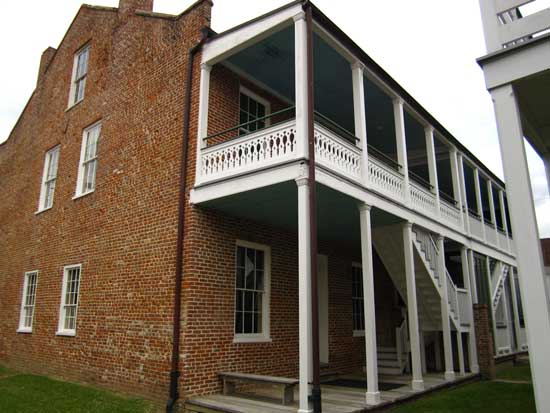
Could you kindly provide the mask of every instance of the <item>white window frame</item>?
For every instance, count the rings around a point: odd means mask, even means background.
[[[244,86],[240,84],[239,93],[239,100],[238,104],[239,116],[239,125],[240,123],[240,117],[241,103],[240,99],[242,93],[243,94],[261,104],[265,107],[265,116],[271,115],[271,106],[270,102],[265,99]],[[264,120],[265,124],[263,129],[268,128],[271,124],[271,117]],[[255,131],[251,132],[247,130],[245,133],[255,133],[258,129]],[[239,133],[244,129],[245,128],[240,128]]]
[[[259,244],[237,239],[235,247],[234,278],[234,292],[232,305],[233,319],[232,327],[234,336],[234,343],[248,343],[271,342],[270,331],[270,307],[271,285],[271,247],[263,244]],[[236,260],[237,248],[238,246],[258,250],[264,251],[264,289],[262,305],[262,323],[263,329],[262,333],[240,334],[235,333],[235,308],[237,288],[236,265]]]
[[[63,267],[63,277],[62,284],[60,305],[59,312],[58,327],[56,335],[63,336],[76,336],[76,325],[78,313],[78,309],[80,298],[80,291],[79,293],[82,277],[82,264],[75,264]],[[78,287],[76,291],[76,304],[66,304],[66,295],[68,283],[69,270],[78,269],[79,271]],[[75,329],[67,329],[64,327],[66,318],[66,314],[65,307],[69,305],[75,305]]]
[[[32,333],[32,329],[34,318],[34,313],[36,301],[36,295],[38,283],[38,277],[39,273],[38,270],[32,270],[24,273],[24,280],[23,284],[21,304],[20,311],[20,316],[19,325],[17,331],[19,333]],[[28,291],[29,283],[29,279],[31,275],[35,276],[34,290],[32,293],[32,304],[27,304]],[[31,321],[30,326],[25,326],[26,307],[31,307]]]
[[[83,130],[83,134],[80,157],[76,189],[74,199],[81,197],[94,192],[96,185],[96,177],[98,165],[98,149],[101,139],[101,131],[102,125],[101,121],[98,121]],[[96,128],[99,128],[96,146],[95,156],[89,159],[85,159],[86,155],[86,151],[91,132],[95,131]],[[95,163],[95,167],[93,175],[93,188],[85,190],[83,189],[86,171],[86,165],[93,162]]]
[[[83,100],[85,96],[89,64],[90,54],[90,45],[88,44],[78,50],[74,55],[70,89],[68,105],[68,108],[70,108]],[[77,78],[77,74],[79,57],[85,53],[87,53],[86,67],[85,71],[82,75]],[[77,92],[77,86],[81,81],[83,84],[83,91],[82,95],[80,99],[78,99]]]
[[[54,199],[56,181],[57,179],[58,168],[61,146],[58,145],[46,152],[45,157],[39,199],[39,203],[37,213],[45,211],[52,208]],[[47,198],[49,186],[53,185],[51,196],[51,203],[47,205],[48,197]],[[50,163],[54,154],[56,155],[55,164]],[[51,176],[51,168],[55,167],[55,174]]]
[[[362,264],[361,264],[357,262],[352,262],[352,298],[352,311],[353,337],[361,337],[365,335],[365,329],[360,330],[356,329],[355,328],[355,321],[353,318],[353,303],[355,299],[357,299],[361,298],[363,301],[363,318],[364,316],[364,300],[363,287],[363,283]],[[361,288],[361,297],[357,297],[353,296],[353,269],[357,269],[361,270],[360,272]],[[366,324],[366,319],[365,322]]]

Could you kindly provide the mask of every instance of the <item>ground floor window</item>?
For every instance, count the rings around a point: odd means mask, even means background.
[[[270,250],[268,246],[250,243],[243,241],[238,241],[236,247],[235,311],[235,341],[249,341],[264,340],[269,338],[269,305],[270,283]]]
[[[57,335],[75,335],[76,331],[76,326],[77,312],[79,297],[79,291],[81,271],[81,265],[73,265],[64,267],[60,313],[58,329]]]
[[[37,271],[31,271],[24,274],[23,290],[21,307],[19,328],[18,332],[32,332],[33,319],[34,313],[36,289],[38,273]]]
[[[364,309],[363,281],[362,272],[362,267],[358,264],[352,264],[352,304],[353,324],[353,328],[354,332],[364,332],[365,328]]]

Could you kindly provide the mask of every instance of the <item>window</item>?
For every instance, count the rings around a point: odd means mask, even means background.
[[[270,110],[270,106],[268,102],[245,88],[241,87],[239,103],[240,108],[239,125],[242,125],[239,130],[240,135],[246,134],[263,128],[269,124],[269,119],[264,119],[254,122],[254,120],[262,118],[269,114]]]
[[[56,182],[60,149],[59,145],[46,153],[40,194],[38,212],[48,209],[52,207]]]
[[[248,243],[243,241],[238,241],[236,248],[235,320],[235,341],[269,341],[269,311],[270,289],[270,248],[266,246]]]
[[[73,265],[64,267],[61,302],[59,321],[57,335],[75,335],[76,329],[76,323],[79,294],[79,290],[81,270],[81,265]]]
[[[354,332],[364,332],[365,328],[364,309],[363,281],[362,274],[362,267],[357,264],[352,264],[352,304],[353,324],[353,328]]]
[[[101,128],[101,123],[97,123],[84,130],[81,152],[80,164],[77,182],[76,197],[95,191],[95,182],[98,154],[98,146],[100,138]]]
[[[21,306],[19,327],[17,331],[20,332],[25,332],[29,333],[32,332],[32,328],[34,312],[36,290],[38,273],[37,271],[31,271],[24,274],[23,292]]]
[[[89,57],[90,46],[86,46],[75,54],[73,66],[72,78],[69,101],[69,108],[84,99],[85,92]]]

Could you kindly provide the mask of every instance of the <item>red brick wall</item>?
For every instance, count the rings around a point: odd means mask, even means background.
[[[494,352],[493,336],[492,334],[491,321],[489,317],[489,307],[485,304],[474,304],[474,320],[478,357],[478,361],[481,375],[485,378],[494,379],[496,375],[495,369]]]
[[[209,24],[210,3],[204,2],[177,20],[136,16],[121,21],[115,10],[82,7],[7,142],[0,146],[0,173],[2,184],[0,202],[0,361],[13,367],[165,398],[167,393],[172,323],[173,279],[175,259],[179,166],[181,147],[187,51],[200,39],[199,28]],[[103,124],[95,192],[73,201],[83,128],[101,119]],[[82,268],[76,337],[55,336],[58,321],[63,265],[82,263]],[[53,208],[36,216],[45,151],[59,144],[61,148],[57,183]],[[91,48],[85,100],[66,111],[74,52],[89,41]],[[33,334],[17,334],[23,272],[39,269]]]

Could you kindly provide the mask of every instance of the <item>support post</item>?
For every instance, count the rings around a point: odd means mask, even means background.
[[[479,169],[474,167],[474,180],[476,196],[477,211],[479,215],[481,223],[482,233],[483,240],[487,241],[486,240],[485,221],[483,213],[483,205],[481,195]]]
[[[545,167],[547,183],[548,191],[549,195],[550,193],[550,154],[546,154],[543,159]]]
[[[437,171],[437,166],[435,149],[434,138],[434,130],[432,126],[425,127],[425,138],[427,153],[427,157],[429,173],[430,184],[432,185],[432,192],[435,197],[436,215],[440,216],[440,202],[439,185]]]
[[[506,209],[505,211],[506,206],[504,200],[504,193],[503,191],[499,191],[499,198],[502,220],[506,236],[508,251],[510,251],[511,250],[509,229],[508,224],[508,222],[506,218]]]
[[[424,384],[422,372],[420,349],[419,325],[416,287],[413,248],[412,229],[412,223],[406,221],[403,225],[404,256],[407,292],[407,301],[409,328],[409,336],[411,348],[412,368],[412,390],[424,390]]]
[[[209,97],[211,66],[207,64],[201,64],[201,73],[199,90],[199,103],[198,126],[197,134],[196,157],[195,185],[200,184],[202,172],[201,151],[206,147],[206,143],[205,139],[208,134]]]
[[[365,328],[365,343],[367,382],[366,404],[373,405],[380,403],[380,395],[378,387],[378,378],[377,355],[375,304],[372,249],[371,222],[370,211],[371,207],[365,204],[359,205],[361,240],[362,265],[364,306]]]
[[[465,180],[463,159],[462,155],[458,153],[457,161],[457,165],[459,181],[459,192],[461,197],[462,205],[462,213],[465,231],[470,234],[469,210],[466,192]],[[453,183],[453,188],[455,187]]]
[[[517,288],[515,276],[515,269],[511,266],[509,275],[511,283],[511,290],[513,309],[514,323],[516,334],[517,347],[518,352],[521,348],[520,337],[520,333],[521,329],[519,317],[519,309],[518,305],[519,305],[517,298]]]
[[[458,352],[459,366],[459,374],[462,376],[466,375],[465,374],[464,350],[462,339],[462,333],[458,330],[456,330],[456,336]]]
[[[488,307],[490,318],[492,330],[493,337],[494,351],[497,355],[497,341],[496,327],[495,312],[493,309],[493,303],[492,301],[493,293],[492,276],[490,268],[490,257],[486,256],[486,273],[488,289]],[[501,264],[498,260],[494,270],[497,275],[501,270]]]
[[[308,95],[307,72],[307,28],[305,12],[301,12],[294,16],[295,50],[295,102],[296,124],[296,133],[298,141],[296,155],[299,158],[308,158]]]
[[[439,234],[437,239],[438,253],[438,271],[441,282],[441,317],[444,349],[445,371],[445,379],[449,381],[454,380],[455,376],[453,360],[453,355],[451,333],[449,309],[449,302],[446,270],[444,248],[444,237]]]
[[[351,65],[352,75],[354,112],[355,134],[359,140],[357,143],[361,149],[362,159],[361,166],[363,185],[367,186],[368,182],[368,150],[367,131],[365,105],[364,76],[364,65],[360,62],[356,62]]]
[[[474,254],[472,249],[468,250],[468,260],[470,280],[470,285],[472,294],[471,295],[473,304],[477,304],[479,301],[478,297],[477,284],[475,267]]]
[[[478,373],[479,371],[475,333],[475,327],[473,313],[473,307],[472,286],[470,273],[471,269],[468,257],[468,251],[466,247],[462,245],[461,250],[461,260],[462,274],[464,282],[464,285],[468,292],[468,303],[471,314],[468,335],[468,347],[469,365],[471,373]]]
[[[409,206],[410,202],[410,188],[408,164],[405,129],[403,101],[399,98],[394,98],[393,103],[394,117],[396,136],[397,156],[399,165],[402,167],[401,173],[402,172],[404,179],[403,183],[404,199],[404,203]]]
[[[312,349],[311,300],[311,250],[309,233],[310,227],[309,188],[307,178],[303,178],[296,181],[298,188],[298,261],[299,283],[299,411],[301,413],[309,413],[313,412],[309,402],[311,391],[310,384],[312,380]]]

